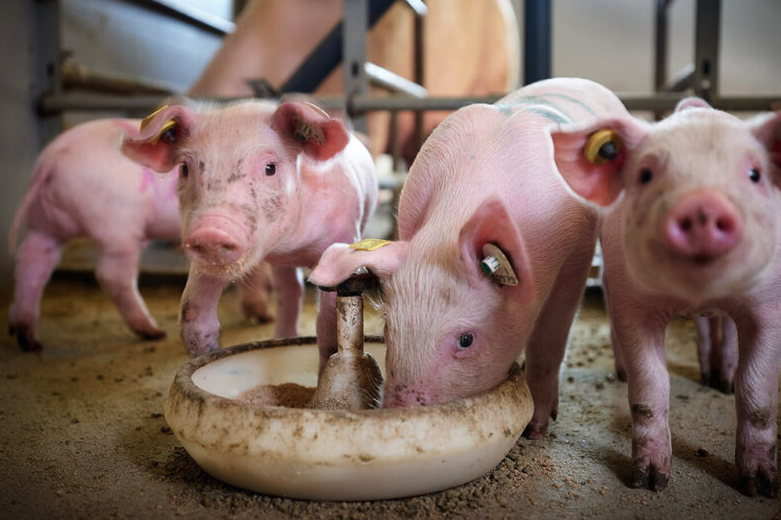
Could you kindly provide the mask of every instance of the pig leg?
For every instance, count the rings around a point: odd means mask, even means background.
[[[721,341],[718,349],[711,354],[711,366],[718,367],[718,373],[715,381],[711,380],[711,386],[718,389],[723,393],[728,394],[734,393],[734,381],[735,373],[738,361],[738,332],[734,321],[729,316],[724,316],[719,319],[719,325],[721,332]]]
[[[603,271],[601,276],[603,293],[603,298],[610,325],[610,334],[611,344],[614,355],[614,364],[617,377],[621,382],[626,382],[627,378],[625,365],[615,332],[615,328],[612,324],[612,322],[609,304],[609,299],[605,296],[609,292],[608,285],[609,285],[607,277]]]
[[[547,429],[549,418],[556,420],[557,414],[560,366],[563,360],[572,323],[585,287],[587,272],[592,257],[585,255],[578,255],[571,259],[562,267],[548,300],[543,307],[527,346],[525,360],[525,374],[534,402],[534,415],[524,431],[524,436],[533,439],[542,437]]]
[[[700,365],[703,385],[717,389],[726,394],[734,393],[734,377],[737,361],[737,332],[734,322],[727,316],[715,316],[709,317],[698,315],[695,320],[697,334],[698,354]]]
[[[720,329],[712,323],[712,318],[706,315],[697,314],[694,318],[698,356],[700,367],[702,384],[706,386],[712,386],[713,367],[711,365],[711,352],[719,348],[716,344],[718,338],[716,336],[720,333]]]
[[[192,264],[185,288],[182,295],[180,313],[180,335],[186,349],[191,356],[198,356],[220,348],[219,335],[220,328],[217,310],[219,299],[227,283],[219,279],[201,272]]]
[[[272,266],[274,289],[276,295],[277,309],[277,320],[274,334],[276,338],[294,337],[298,335],[297,321],[302,307],[304,288],[302,273],[297,267],[289,266]]]
[[[735,395],[737,414],[736,460],[740,480],[740,490],[750,496],[758,494],[773,497],[777,496],[778,488],[777,465],[777,425],[778,385],[781,331],[777,325],[781,319],[777,312],[771,317],[755,318],[738,324],[741,348],[735,378]]]
[[[646,312],[635,302],[628,302],[610,296],[613,310],[613,322],[627,370],[628,396],[632,419],[632,469],[630,485],[637,488],[647,488],[657,491],[664,489],[669,481],[671,458],[671,443],[668,423],[669,405],[669,381],[664,352],[664,331],[670,316],[664,316],[659,313]]]
[[[336,291],[320,291],[320,300],[319,311],[316,324],[316,329],[318,348],[320,357],[318,374],[321,374],[327,363],[331,355],[337,352],[336,313]]]
[[[251,318],[255,318],[260,323],[267,323],[273,321],[274,318],[268,307],[269,297],[272,282],[268,264],[264,263],[260,263],[251,271],[247,275],[243,277],[239,286],[242,309],[246,317]]]
[[[102,243],[96,270],[96,276],[102,288],[114,302],[129,327],[138,335],[147,339],[159,339],[165,337],[165,332],[159,329],[139,293],[137,285],[138,263],[140,255],[140,247],[136,244],[119,247],[115,245],[108,246]]]
[[[34,230],[30,230],[18,249],[15,265],[15,277],[14,300],[10,309],[9,326],[9,335],[17,335],[17,340],[22,350],[29,351],[41,350],[41,346],[37,339],[36,332],[36,327],[39,316],[39,306],[44,289],[55,267],[59,260],[62,246],[60,242],[50,236]]]

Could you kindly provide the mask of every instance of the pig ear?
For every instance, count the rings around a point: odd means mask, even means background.
[[[706,101],[700,98],[696,97],[687,97],[678,102],[675,108],[674,112],[679,112],[691,108],[713,108]]]
[[[486,256],[483,252],[483,245],[490,243],[498,247],[508,259],[518,281],[518,286],[503,285],[502,290],[507,292],[514,299],[520,302],[529,302],[533,296],[533,287],[528,257],[520,233],[500,197],[493,196],[482,204],[469,219],[462,228],[459,235],[459,249],[462,260],[466,265],[471,277],[484,280],[490,283],[490,276],[481,271],[480,264]]]
[[[333,244],[327,248],[309,277],[309,281],[316,285],[324,287],[333,287],[346,280],[361,267],[365,267],[378,277],[383,278],[391,276],[407,257],[410,242],[396,241],[372,250],[364,250],[352,249],[349,245],[340,243]]]
[[[175,147],[190,131],[194,117],[191,111],[180,105],[162,107],[142,120],[139,133],[135,135],[124,135],[121,148],[122,153],[135,162],[161,173],[171,171],[176,163]]]
[[[764,114],[748,122],[754,135],[766,148],[771,161],[775,165],[777,172],[775,182],[781,188],[781,147],[781,110],[767,114]]]
[[[551,131],[556,166],[566,182],[576,194],[601,206],[609,206],[618,198],[624,186],[621,173],[628,151],[634,148],[645,137],[645,129],[638,123],[629,118],[602,120],[585,127],[554,127]]]
[[[300,142],[304,153],[318,160],[327,160],[345,148],[349,141],[349,134],[345,126],[340,120],[331,117],[318,107],[308,102],[285,102],[278,107],[272,117],[272,128],[285,137]]]

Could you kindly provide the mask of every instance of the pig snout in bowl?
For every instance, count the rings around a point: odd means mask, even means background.
[[[199,220],[184,240],[184,247],[186,252],[194,261],[205,264],[225,265],[236,262],[247,248],[247,240],[246,235],[239,226],[224,217],[210,216]]]
[[[664,222],[664,231],[667,242],[672,251],[682,256],[688,257],[696,261],[707,261],[727,254],[736,246],[742,235],[742,221],[740,215],[731,203],[718,196],[701,193],[693,193],[683,197],[671,210]]]

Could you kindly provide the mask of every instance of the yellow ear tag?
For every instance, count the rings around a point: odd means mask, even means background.
[[[176,127],[176,122],[172,119],[163,124],[161,128],[156,135],[151,138],[150,143],[154,145],[158,142],[161,136],[167,131],[172,129]],[[157,114],[164,110],[168,108],[168,105],[165,105],[160,108],[147,116],[141,121],[140,128],[142,130],[146,127]]]
[[[140,129],[143,130],[156,115],[162,111],[168,108],[168,105],[164,105],[152,113],[147,116],[142,120],[140,125]]]
[[[623,146],[623,141],[618,133],[610,129],[602,129],[592,134],[584,147],[584,155],[588,161],[594,164],[601,164],[613,160],[617,157]]]
[[[151,140],[150,143],[154,145],[158,142],[162,135],[169,130],[176,127],[176,122],[172,119],[162,125],[161,129],[158,132]],[[172,136],[169,142],[173,141],[173,134]]]
[[[350,249],[365,251],[372,251],[379,248],[387,245],[391,243],[391,241],[379,239],[367,238],[354,243],[349,246]]]

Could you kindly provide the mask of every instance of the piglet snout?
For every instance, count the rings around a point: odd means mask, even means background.
[[[218,217],[202,218],[185,239],[184,247],[188,255],[195,261],[206,264],[225,265],[237,261],[246,248],[246,241],[238,228],[228,220]]]
[[[734,205],[715,194],[699,192],[687,194],[677,202],[666,218],[664,225],[664,232],[668,243],[672,250],[681,255],[691,258],[696,261],[707,261],[728,253],[739,242],[742,232],[742,221]]]

